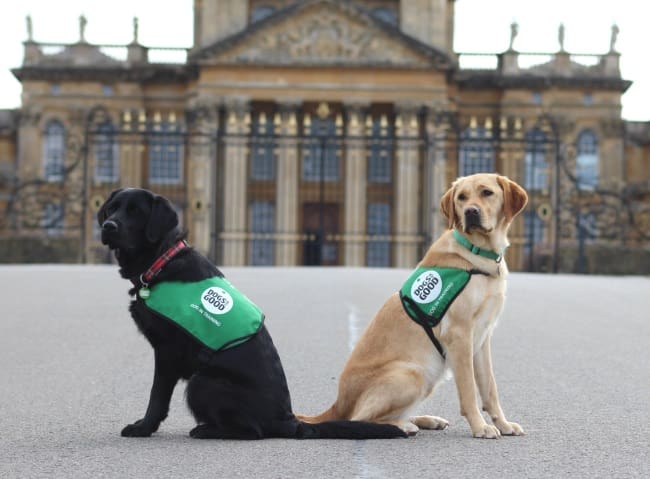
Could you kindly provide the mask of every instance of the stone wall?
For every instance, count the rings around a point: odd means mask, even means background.
[[[0,264],[16,263],[75,263],[79,262],[80,256],[80,243],[79,238],[54,238],[32,237],[4,237],[0,239]]]

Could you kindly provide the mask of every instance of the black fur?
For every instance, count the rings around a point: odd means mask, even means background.
[[[250,439],[280,437],[308,439],[317,438],[348,438],[352,439],[405,437],[405,433],[395,426],[351,421],[335,421],[318,424],[306,424],[297,420],[292,411],[290,396],[280,358],[265,325],[253,338],[238,346],[209,355],[203,346],[172,323],[154,314],[137,297],[131,302],[130,312],[139,329],[154,349],[155,369],[148,407],[143,418],[125,427],[121,436],[136,437],[150,436],[167,416],[173,390],[180,379],[188,380],[186,395],[187,403],[198,424],[189,434],[195,438]],[[171,205],[165,198],[141,189],[114,190],[96,216],[102,228],[102,242],[115,252],[121,275],[136,285],[128,292],[134,296],[140,287],[139,278],[159,256],[183,236],[178,227],[178,218]],[[208,259],[189,247],[173,258],[151,282],[172,281],[196,281],[223,274]]]

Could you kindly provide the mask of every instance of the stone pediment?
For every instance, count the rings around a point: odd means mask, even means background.
[[[239,64],[323,66],[368,66],[430,68],[435,66],[446,70],[452,63],[446,55],[405,35],[395,27],[373,17],[366,11],[353,5],[333,0],[317,0],[304,2],[281,11],[262,21],[252,25],[246,30],[200,51],[194,58],[205,64]]]

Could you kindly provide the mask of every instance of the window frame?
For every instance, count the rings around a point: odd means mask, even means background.
[[[467,176],[478,173],[494,173],[496,165],[495,158],[495,150],[493,142],[491,138],[491,132],[482,127],[469,127],[461,132],[458,159],[458,176]],[[470,158],[474,154],[478,154],[478,158]],[[473,162],[468,166],[469,159]],[[490,168],[484,168],[486,163]]]
[[[367,204],[366,212],[367,216],[366,221],[366,227],[368,239],[366,243],[366,265],[369,267],[391,267],[391,240],[373,240],[372,236],[390,236],[391,232],[391,204],[386,202],[371,202]]]
[[[249,233],[253,235],[258,234],[271,234],[275,233],[275,203],[271,201],[254,201],[249,203],[248,216],[248,225]],[[275,263],[275,242],[273,238],[269,239],[263,239],[251,238],[249,241],[248,264],[252,266],[273,266]]]
[[[183,180],[184,139],[182,125],[178,122],[172,122],[166,121],[153,126],[154,134],[149,137],[148,144],[148,184],[165,185],[174,185],[181,184]],[[176,165],[177,175],[173,176],[160,174],[161,171],[170,172],[172,163]]]
[[[112,121],[108,120],[97,125],[93,140],[93,175],[95,183],[114,183],[118,181],[120,172],[119,143],[114,139],[117,135],[117,130]],[[112,174],[108,175],[104,174],[100,169],[105,167],[100,162],[106,161],[99,157],[99,151],[104,152],[110,152],[110,161]],[[97,149],[101,146],[101,150]]]
[[[63,181],[65,174],[65,166],[66,144],[67,133],[64,125],[62,121],[58,119],[50,119],[45,126],[42,137],[42,156],[43,176],[46,181],[51,182],[56,182]],[[51,132],[55,127],[58,131]],[[60,154],[53,155],[53,151]]]
[[[600,178],[600,169],[599,146],[598,136],[593,130],[588,128],[582,130],[577,137],[576,142],[575,176],[578,189],[583,190],[595,190],[599,184]]]

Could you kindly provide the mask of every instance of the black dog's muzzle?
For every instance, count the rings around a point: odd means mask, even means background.
[[[102,225],[102,232],[110,233],[114,233],[118,231],[118,226],[116,222],[111,220],[106,220]]]
[[[115,221],[111,220],[107,220],[102,223],[101,228],[101,240],[103,244],[111,246],[115,241],[117,234],[119,230],[119,226]]]

